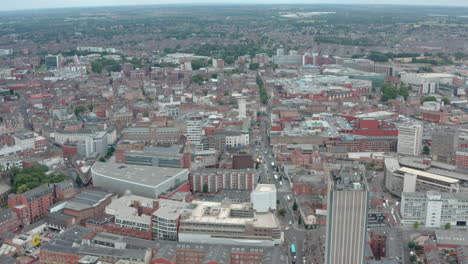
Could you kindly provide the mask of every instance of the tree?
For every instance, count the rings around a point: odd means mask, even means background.
[[[446,97],[442,98],[442,103],[443,101],[444,105],[450,105],[450,103],[451,103],[449,98],[444,98]]]
[[[389,85],[383,85],[381,89],[382,93],[381,101],[385,102],[391,99],[395,99],[397,96],[398,95],[402,96],[406,101],[406,99],[409,95],[409,91],[410,91],[409,87],[405,85],[403,85],[399,88]]]
[[[415,255],[411,255],[409,259],[412,263],[413,262],[417,261],[417,256]]]
[[[83,106],[77,106],[75,109],[75,114],[78,115],[81,113],[85,112],[86,110],[87,109]]]
[[[218,79],[218,74],[214,73],[212,75],[211,73],[211,78],[214,79]]]
[[[423,154],[425,155],[429,155],[430,153],[430,148],[429,147],[425,145],[423,148]]]
[[[421,101],[421,103],[432,101],[437,101],[437,100],[435,96],[426,96],[428,97],[424,97]]]
[[[401,96],[403,96],[405,100],[406,100],[406,99],[409,95],[409,90],[410,90],[408,86],[404,86],[402,85],[398,90],[398,94]]]
[[[445,229],[450,229],[451,227],[451,223],[446,223],[444,226]]]
[[[191,61],[191,65],[193,70],[197,70],[204,67],[208,66],[208,62],[206,60],[202,59],[195,59]]]
[[[76,184],[79,186],[81,186],[83,183],[82,179],[80,178],[82,177],[77,176],[75,180]]]
[[[280,216],[284,217],[286,214],[286,209],[284,208],[282,208],[278,210],[277,214]]]
[[[280,204],[280,200],[278,198],[276,201],[277,206],[278,205]]]
[[[420,221],[416,221],[415,223],[414,221],[413,228],[417,229],[418,228],[419,228],[420,223],[418,222]]]
[[[408,248],[410,249],[414,249],[416,246],[415,242],[411,241],[409,242],[408,243]]]
[[[297,211],[298,207],[298,206],[296,202],[295,200],[292,208],[294,210],[292,211]]]
[[[200,74],[197,74],[193,75],[191,79],[191,83],[195,83],[199,85],[201,85],[206,81],[204,77],[202,77],[204,76]]]
[[[301,225],[302,223],[302,217],[299,217],[298,221],[298,225]]]
[[[204,184],[202,190],[203,193],[207,193],[208,191],[208,185],[206,184]]]
[[[26,167],[22,169],[14,168],[10,171],[13,178],[13,184],[12,188],[14,193],[23,193],[30,190],[40,186],[44,184],[60,182],[68,178],[66,175],[62,174],[57,175],[52,173],[46,174],[48,170],[48,166],[38,164],[34,164],[34,165]]]
[[[235,62],[235,58],[232,56],[228,56],[224,58],[225,63],[228,64],[233,64]]]
[[[260,68],[260,64],[258,63],[250,63],[249,66],[249,70],[255,71],[256,70]]]

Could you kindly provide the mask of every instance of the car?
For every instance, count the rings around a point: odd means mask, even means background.
[[[291,221],[289,221],[289,225],[292,225],[293,222]]]
[[[286,231],[290,229],[289,225],[288,227],[285,228]]]
[[[305,259],[305,252],[303,250],[302,255]]]

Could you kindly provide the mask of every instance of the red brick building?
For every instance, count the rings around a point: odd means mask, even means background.
[[[48,214],[48,209],[53,203],[53,190],[46,185],[42,185],[34,189],[21,194],[16,194],[12,196],[8,199],[8,205],[17,215],[20,220],[22,225],[26,225],[36,221],[42,218]]]
[[[233,169],[241,169],[254,168],[254,161],[251,154],[239,154],[233,156]]]
[[[443,111],[432,111],[426,110],[421,113],[422,119],[422,120],[437,123],[444,123],[447,117],[447,113]]]
[[[111,203],[116,194],[96,189],[87,189],[78,194],[76,197],[68,201],[64,207],[63,214],[74,216],[76,219],[76,223],[84,223],[85,220],[89,218],[104,214],[104,211],[107,205]]]
[[[78,153],[77,145],[76,144],[72,144],[66,143],[62,146],[62,153],[64,158],[68,158],[68,159],[72,157]]]
[[[76,191],[74,187],[72,182],[68,181],[52,184],[50,185],[54,188],[54,192],[55,200],[56,202],[64,200],[68,200],[72,198],[76,195]]]
[[[16,214],[13,210],[9,209],[4,209],[0,210],[0,235],[6,232],[16,232],[20,227],[20,222]]]

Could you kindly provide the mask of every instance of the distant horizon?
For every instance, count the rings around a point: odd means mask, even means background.
[[[442,5],[440,0],[392,0],[339,0],[332,2],[324,2],[320,0],[311,0],[304,3],[297,0],[293,2],[287,2],[284,0],[277,0],[267,1],[259,0],[252,2],[245,0],[234,2],[230,0],[226,1],[205,0],[194,2],[190,2],[186,0],[176,0],[169,2],[160,1],[156,2],[152,0],[135,0],[131,3],[128,3],[128,0],[70,0],[65,2],[56,0],[20,0],[13,3],[8,3],[1,6],[0,12],[17,11],[28,11],[41,10],[79,8],[98,8],[121,7],[156,6],[175,6],[179,5],[183,6],[198,5],[232,5],[236,6],[249,5],[360,5],[383,6],[387,5],[392,6],[405,6],[448,7],[468,7],[468,0],[451,0],[447,1]]]

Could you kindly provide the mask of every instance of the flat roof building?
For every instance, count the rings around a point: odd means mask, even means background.
[[[436,190],[442,192],[459,192],[462,179],[467,177],[452,171],[433,168],[429,165],[421,163],[411,162],[407,159],[399,159],[392,157],[387,157],[384,162],[385,166],[384,179],[386,189],[395,195],[401,196],[403,192],[423,192],[431,190]]]
[[[149,166],[122,164],[117,164],[112,156],[112,158],[106,162],[96,162],[91,169],[94,185],[119,194],[122,195],[129,191],[133,194],[149,198],[155,199],[161,194],[172,188],[176,188],[188,180],[188,170],[180,168],[173,168]]]
[[[194,242],[203,241],[210,244],[246,245],[257,246],[272,246],[283,242],[283,236],[279,221],[273,213],[258,213],[252,208],[251,204],[225,204],[213,202],[199,201],[192,201],[194,207],[189,214],[181,216],[179,228],[179,241],[188,242]]]
[[[468,207],[468,193],[443,193],[435,191],[428,191],[426,192],[411,192],[402,194],[401,203],[401,208],[402,222],[408,224],[413,224],[415,221],[427,227],[441,227],[447,224],[453,227],[466,227],[468,219],[468,210],[464,209]]]
[[[253,205],[253,209],[258,212],[267,212],[271,210],[276,210],[276,206],[277,194],[276,186],[273,184],[258,184],[255,189],[251,193],[251,201]]]

